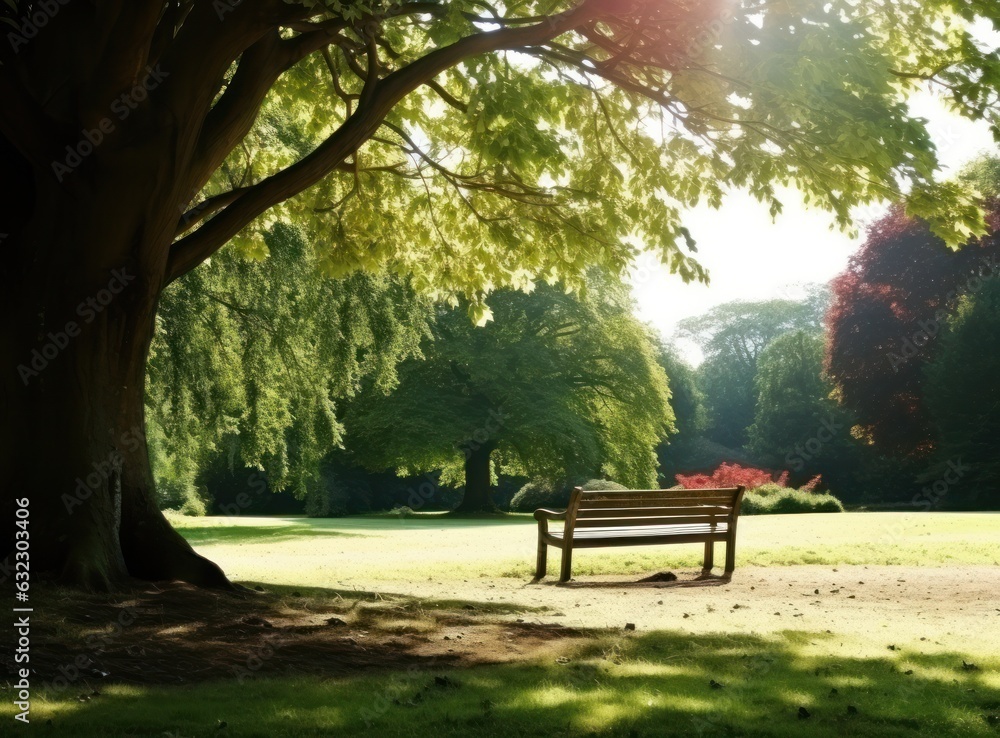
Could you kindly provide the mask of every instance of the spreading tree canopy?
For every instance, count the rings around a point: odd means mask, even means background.
[[[5,423],[0,441],[0,481],[5,511],[27,493],[34,514],[33,569],[75,584],[106,587],[128,575],[227,586],[221,570],[196,555],[155,508],[143,414],[145,366],[162,291],[226,245],[262,259],[262,234],[279,221],[299,223],[327,276],[385,267],[407,275],[431,296],[463,295],[479,317],[490,289],[556,278],[578,287],[591,263],[621,271],[641,241],[684,279],[700,278],[679,213],[698,202],[719,205],[726,187],[744,187],[779,212],[779,188],[791,185],[846,226],[853,205],[906,192],[909,208],[951,244],[982,228],[981,213],[961,185],[935,183],[936,155],[923,121],[911,117],[905,99],[928,81],[936,81],[962,114],[997,125],[998,54],[977,41],[970,25],[998,15],[993,0],[908,0],[862,3],[851,0],[552,0],[506,3],[379,0],[81,0],[68,3],[8,0],[0,5],[4,42],[0,44],[0,165],[11,187],[0,205],[2,311],[10,327],[0,338]]]
[[[885,454],[922,457],[934,450],[934,436],[924,399],[925,367],[943,349],[940,337],[961,297],[983,281],[1000,276],[1000,159],[984,159],[971,166],[963,177],[976,183],[987,199],[991,233],[966,244],[960,251],[954,251],[934,235],[926,222],[910,217],[898,206],[870,227],[865,241],[850,260],[847,270],[833,282],[834,299],[828,316],[829,336],[826,367],[836,384],[840,401],[857,416],[858,422],[868,440]]]
[[[399,386],[387,394],[373,390],[352,401],[347,420],[350,444],[357,458],[375,469],[393,467],[411,471],[445,470],[445,479],[464,480],[465,492],[459,511],[491,510],[490,479],[498,471],[553,480],[571,475],[607,475],[626,484],[647,488],[656,484],[656,445],[674,428],[666,377],[656,360],[655,345],[647,328],[632,316],[632,304],[623,285],[594,275],[584,295],[571,294],[561,287],[542,285],[529,293],[503,289],[491,298],[495,319],[484,327],[473,326],[463,309],[442,310],[433,327],[434,339],[425,343],[422,357],[404,362],[399,369]]]
[[[704,393],[707,414],[707,433],[711,439],[728,447],[738,447],[746,444],[748,427],[753,423],[757,395],[754,383],[760,356],[771,342],[786,332],[798,329],[819,330],[825,291],[819,288],[812,297],[802,301],[780,299],[764,301],[735,301],[716,306],[704,314],[683,320],[679,325],[679,334],[698,343],[705,355],[705,360],[698,370],[699,389]]]
[[[173,498],[192,499],[197,476],[220,455],[229,463],[264,469],[270,487],[303,493],[318,477],[321,460],[344,439],[339,407],[357,392],[363,379],[371,386],[386,390],[396,384],[396,362],[419,353],[419,341],[428,334],[432,306],[402,278],[362,271],[339,279],[324,278],[316,268],[316,254],[295,228],[277,223],[261,242],[271,255],[266,262],[250,260],[228,249],[163,293],[149,362],[146,403],[157,483],[169,485]]]

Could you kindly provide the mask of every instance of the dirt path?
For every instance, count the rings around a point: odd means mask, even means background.
[[[1000,567],[929,568],[844,566],[840,567],[795,566],[774,568],[743,567],[732,581],[696,579],[697,571],[677,571],[677,582],[642,583],[609,577],[585,577],[563,586],[551,581],[532,585],[511,578],[380,583],[378,593],[280,588],[240,597],[196,590],[182,585],[146,588],[110,599],[55,590],[35,609],[33,665],[43,682],[84,698],[108,682],[180,684],[216,679],[303,674],[334,676],[409,668],[440,669],[541,658],[557,658],[596,630],[621,630],[634,623],[636,635],[655,630],[773,634],[791,631],[837,633],[871,654],[883,654],[888,646],[920,643],[920,651],[949,650],[965,653],[1000,652],[1000,640],[994,636],[1000,623]]]
[[[871,637],[882,631],[888,639],[906,634],[952,643],[984,641],[984,633],[996,633],[1000,626],[1000,568],[996,567],[791,566],[770,568],[748,567],[738,569],[732,581],[697,581],[698,571],[676,571],[678,582],[648,583],[607,576],[582,577],[564,586],[550,580],[534,585],[511,579],[475,580],[460,583],[408,582],[384,583],[382,589],[427,598],[472,600],[548,608],[552,611],[521,616],[532,622],[551,622],[579,628],[620,628],[631,622],[639,630],[669,629],[695,632],[730,631],[768,634],[786,630],[827,631]],[[1000,650],[1000,637],[990,637],[994,649]]]

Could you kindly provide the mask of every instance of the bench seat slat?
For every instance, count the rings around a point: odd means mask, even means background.
[[[715,496],[727,496],[731,498],[736,494],[736,488],[706,488],[702,489],[679,489],[657,490],[606,490],[582,491],[580,499],[584,501],[595,498],[618,499],[633,497],[645,499],[653,497],[661,499],[670,499],[692,497]]]
[[[683,543],[725,542],[728,540],[725,535],[702,533],[694,533],[692,534],[674,534],[658,536],[585,539],[574,539],[572,548],[593,548],[655,545]]]
[[[592,528],[617,528],[625,531],[640,530],[647,527],[657,527],[676,526],[686,524],[705,524],[714,523],[718,525],[728,521],[728,515],[691,515],[687,516],[656,516],[632,518],[607,518],[577,519],[575,526],[576,530]]]
[[[652,526],[641,528],[616,528],[618,527],[576,529],[573,534],[573,540],[588,538],[615,537],[640,537],[656,535],[668,535],[675,531],[679,533],[703,532],[721,533],[725,534],[728,530],[728,525],[724,522],[712,527],[707,523],[690,523],[682,525],[670,525]],[[563,537],[563,531],[551,531],[550,535],[559,538]]]
[[[580,510],[615,507],[615,508],[628,507],[646,508],[651,507],[703,505],[726,505],[731,506],[735,503],[733,494],[724,496],[687,497],[679,498],[660,498],[656,497],[607,499],[605,498],[581,499],[579,506]]]
[[[658,543],[693,541],[725,541],[729,531],[724,524],[713,528],[707,525],[689,525],[687,526],[673,526],[651,527],[637,530],[625,531],[618,529],[588,529],[575,531],[572,540],[573,547],[586,547],[644,545]],[[546,537],[548,542],[561,547],[566,542],[561,531],[550,531]]]
[[[577,520],[595,518],[657,517],[685,515],[705,515],[728,516],[733,510],[732,506],[716,505],[687,505],[683,506],[651,507],[642,508],[626,507],[609,507],[580,509],[577,514]]]

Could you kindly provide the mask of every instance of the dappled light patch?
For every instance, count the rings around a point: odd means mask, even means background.
[[[1000,685],[986,679],[1000,670],[1000,657],[995,651],[978,657],[980,671],[962,671],[968,653],[921,651],[914,643],[862,657],[858,641],[821,632],[797,631],[765,637],[747,634],[697,634],[661,631],[648,634],[586,632],[584,641],[567,642],[557,658],[551,654],[512,663],[463,667],[435,659],[418,664],[318,681],[293,675],[246,680],[208,680],[195,689],[111,684],[86,703],[51,693],[37,707],[41,717],[79,737],[169,730],[184,735],[205,735],[224,719],[233,735],[462,735],[531,736],[598,733],[605,735],[743,735],[802,736],[802,720],[809,720],[809,736],[994,736],[987,718],[1000,704]],[[185,710],[169,706],[183,702]]]

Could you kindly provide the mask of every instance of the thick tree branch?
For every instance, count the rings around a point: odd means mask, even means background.
[[[106,102],[136,84],[142,76],[159,20],[164,10],[163,0],[130,0],[126,2],[102,3],[97,8],[97,32],[100,56],[85,97],[99,108],[90,113],[99,119],[106,114]],[[128,44],[120,41],[125,38],[129,39]]]
[[[391,109],[409,93],[465,59],[482,54],[505,49],[517,49],[540,44],[622,5],[619,0],[585,0],[575,8],[549,18],[539,24],[479,33],[432,52],[388,76],[376,85],[373,76],[369,76],[357,109],[341,127],[311,153],[298,162],[260,182],[196,231],[173,245],[168,262],[168,280],[173,280],[190,271],[263,212],[312,186],[341,163],[376,132]]]
[[[278,0],[258,0],[235,5],[204,1],[196,3],[162,58],[161,66],[167,77],[155,95],[155,100],[182,126],[177,133],[178,158],[181,164],[190,161],[196,150],[203,126],[226,74],[236,60],[265,36],[285,24],[309,17],[313,11]]]

